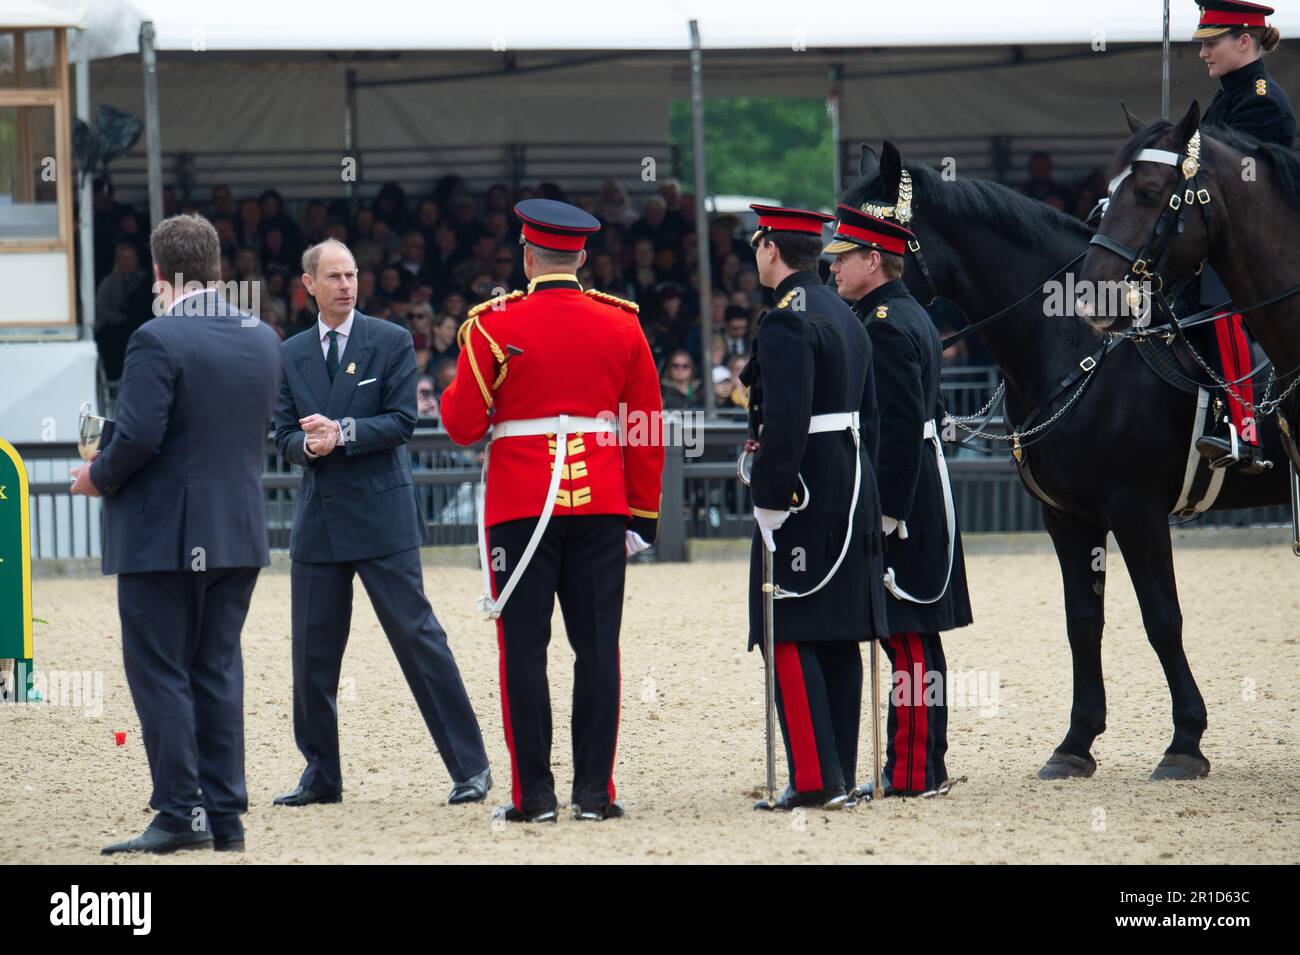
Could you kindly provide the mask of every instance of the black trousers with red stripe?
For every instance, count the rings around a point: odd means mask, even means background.
[[[779,642],[775,644],[776,705],[793,787],[797,792],[811,792],[826,789],[844,791],[854,787],[861,709],[863,671],[860,644],[846,641]]]
[[[886,762],[883,772],[887,786],[900,793],[919,793],[934,789],[948,778],[945,763],[947,747],[947,669],[939,634],[908,632],[892,635],[884,644],[892,669],[887,726]]]
[[[571,800],[584,808],[601,808],[616,798],[613,777],[620,711],[619,640],[626,568],[625,545],[626,518],[622,514],[554,517],[497,622],[504,731],[511,758],[513,806],[528,813],[557,807],[551,763],[552,719],[546,667],[553,609],[558,596],[568,640],[575,654],[572,729],[574,776]],[[492,570],[494,597],[506,584],[536,527],[536,517],[500,523],[487,529],[487,551]]]

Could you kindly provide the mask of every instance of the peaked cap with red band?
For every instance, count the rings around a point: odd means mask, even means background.
[[[1267,26],[1266,18],[1275,12],[1273,8],[1264,5],[1236,0],[1200,0],[1201,16],[1197,30],[1193,34],[1193,40],[1211,39],[1235,29],[1263,28]]]
[[[755,245],[762,236],[771,232],[791,232],[811,235],[819,237],[825,224],[834,220],[833,216],[818,212],[754,204],[749,207],[758,215],[758,227],[751,237],[750,244]]]
[[[577,252],[583,249],[586,239],[601,228],[600,221],[582,209],[564,202],[548,199],[528,199],[517,203],[514,212],[521,222],[520,244],[527,243],[547,250],[561,252]]]
[[[833,239],[823,250],[825,254],[836,254],[856,250],[876,250],[902,256],[906,252],[908,243],[915,240],[914,234],[903,226],[871,215],[849,206],[839,205],[837,209],[839,215]]]

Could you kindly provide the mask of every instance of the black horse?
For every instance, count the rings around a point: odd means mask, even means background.
[[[1200,110],[1195,100],[1178,125],[1162,120],[1147,124],[1125,109],[1132,136],[1119,151],[1115,173],[1131,170],[1118,185],[1097,231],[1107,243],[1091,247],[1079,273],[1083,281],[1145,280],[1157,289],[1174,286],[1207,261],[1219,275],[1238,308],[1264,302],[1300,283],[1300,156],[1276,144],[1261,144],[1250,137],[1221,126],[1199,130]],[[1244,322],[1275,366],[1280,394],[1300,376],[1300,295],[1291,294],[1268,306],[1243,312]],[[1118,332],[1130,327],[1130,315],[1098,313],[1088,316],[1095,327]],[[1300,386],[1280,405],[1293,433],[1300,424]],[[1163,151],[1177,157],[1167,164],[1146,150]],[[1163,215],[1170,225],[1157,240],[1156,228]],[[1145,261],[1136,269],[1127,252],[1138,252]],[[1190,204],[1181,199],[1189,187],[1198,200]],[[1194,165],[1185,165],[1196,136]]]
[[[1073,699],[1068,733],[1038,774],[1043,780],[1090,776],[1097,768],[1089,748],[1105,727],[1106,704],[1101,662],[1107,531],[1113,532],[1131,575],[1148,637],[1162,665],[1172,696],[1174,736],[1151,779],[1187,779],[1205,776],[1210,768],[1198,745],[1207,724],[1206,708],[1185,656],[1168,521],[1184,479],[1197,398],[1153,373],[1131,342],[1120,342],[1100,360],[1094,379],[1063,415],[1024,450],[1040,493],[1055,502],[1041,509],[1062,570],[1068,633],[1073,663]],[[922,256],[909,255],[904,279],[922,303],[937,294],[951,300],[971,321],[996,314],[1086,251],[1092,232],[1080,222],[998,184],[973,180],[947,180],[936,170],[910,167],[912,220]],[[1035,418],[1045,422],[1069,400],[1075,388],[1059,389],[1062,381],[1103,348],[1107,338],[1078,317],[1047,315],[1045,286],[1019,306],[977,332],[1006,379],[1006,416],[1021,425],[1043,399],[1051,399]],[[885,142],[880,158],[864,144],[860,166],[861,180],[844,197],[846,205],[897,206],[904,166],[897,149]],[[1284,466],[1255,475],[1226,474],[1214,510],[1281,504],[1289,499]],[[1280,459],[1278,434],[1260,429],[1266,452],[1273,459]],[[1070,289],[1068,271],[1058,278]],[[918,266],[922,258],[932,279]]]

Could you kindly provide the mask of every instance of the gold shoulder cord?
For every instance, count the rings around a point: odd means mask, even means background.
[[[458,331],[457,338],[460,347],[468,353],[470,365],[486,405],[490,409],[494,407],[492,392],[499,388],[506,376],[508,370],[505,353],[483,325],[478,316],[498,303],[503,303],[523,296],[523,292],[513,292],[476,306],[470,310],[467,318]],[[475,328],[487,341],[493,356],[500,368],[490,390],[477,364],[472,343],[472,332]]]
[[[489,410],[493,408],[494,401],[483,377],[478,367],[472,343],[472,330],[476,328],[487,337],[484,331],[475,317],[469,317],[462,325],[458,332],[458,341],[462,349],[468,354],[469,364],[486,405]]]
[[[618,307],[635,314],[639,313],[639,305],[630,301],[596,289],[586,289],[584,294],[595,299]]]

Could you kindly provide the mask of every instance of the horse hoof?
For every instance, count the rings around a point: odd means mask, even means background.
[[[1204,778],[1210,774],[1210,762],[1201,755],[1173,754],[1166,754],[1149,777],[1150,781],[1177,780],[1190,780]]]
[[[1073,778],[1090,778],[1096,770],[1096,762],[1090,757],[1083,757],[1058,751],[1054,753],[1044,766],[1037,773],[1038,778],[1042,780],[1057,780]]]

